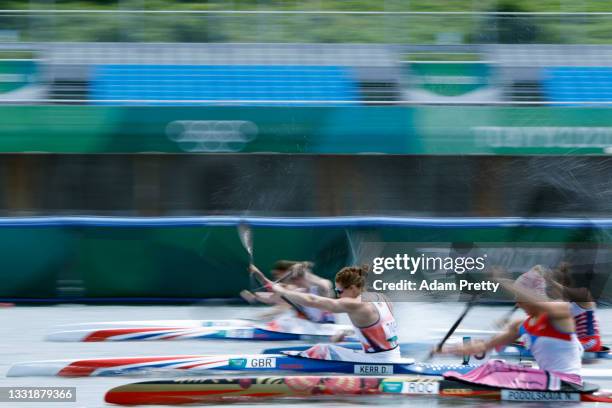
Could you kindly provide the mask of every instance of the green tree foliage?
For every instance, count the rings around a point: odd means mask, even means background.
[[[450,41],[468,43],[550,43],[599,44],[612,43],[612,16],[580,17],[496,15],[376,15],[285,14],[263,15],[200,15],[168,14],[146,15],[132,14],[128,19],[125,15],[113,14],[83,15],[77,19],[61,15],[42,18],[25,15],[0,15],[0,29],[17,31],[21,40],[46,41],[148,41],[173,42],[300,42],[428,44]],[[378,0],[102,0],[0,0],[0,9],[27,9],[120,10],[134,9],[180,11],[228,10],[327,11],[494,11],[505,13],[530,11],[541,12],[612,11],[612,1],[584,0],[577,2],[554,0],[483,0],[479,2],[472,0]]]

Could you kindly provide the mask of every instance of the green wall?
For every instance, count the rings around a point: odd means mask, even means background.
[[[252,152],[354,154],[361,153],[423,154],[606,154],[612,145],[612,109],[607,107],[590,108],[570,107],[507,107],[453,106],[387,107],[356,106],[350,107],[122,107],[97,106],[0,106],[0,152],[62,152],[66,153],[139,152],[197,153]]]
[[[247,269],[248,257],[240,242],[237,232],[238,218],[220,224],[205,217],[173,224],[139,224],[130,219],[114,219],[101,217],[88,224],[79,223],[69,218],[51,225],[42,225],[45,218],[33,218],[16,224],[5,218],[0,225],[0,257],[2,264],[3,283],[0,287],[0,298],[31,298],[48,299],[74,297],[95,298],[190,298],[235,297],[240,290],[249,286]],[[392,219],[382,220],[362,218],[348,222],[336,218],[322,223],[314,219],[260,219],[253,222],[254,260],[262,270],[268,270],[277,259],[310,260],[316,262],[316,271],[330,278],[342,267],[356,262],[354,257],[363,258],[362,244],[372,241],[382,242],[435,243],[441,244],[475,242],[482,246],[499,244],[503,246],[540,244],[561,249],[568,245],[589,243],[612,244],[612,227],[607,224],[569,227],[561,221],[550,225],[513,223],[501,224],[491,218],[484,224],[469,218],[446,224],[443,217],[434,222],[415,219]],[[80,292],[70,293],[61,288],[66,280],[79,283]]]

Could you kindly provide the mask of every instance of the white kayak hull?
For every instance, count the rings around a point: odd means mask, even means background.
[[[75,323],[56,326],[61,330],[90,330],[110,328],[135,328],[158,327],[180,327],[184,328],[207,327],[222,327],[226,326],[237,327],[244,327],[253,326],[262,322],[245,319],[216,319],[200,320],[179,319],[175,320],[144,320],[122,321],[91,322],[81,323]]]
[[[352,326],[335,324],[320,324],[293,318],[287,318],[269,323],[257,324],[251,321],[230,320],[184,321],[179,320],[175,321],[105,322],[97,323],[98,327],[85,327],[78,325],[64,326],[62,330],[51,333],[46,336],[47,341],[69,342],[133,341],[162,341],[222,339],[233,340],[286,341],[294,340],[313,341],[320,342],[331,341],[333,336],[340,332],[352,332]],[[230,322],[237,322],[237,326],[231,326]],[[161,323],[147,326],[146,324]]]

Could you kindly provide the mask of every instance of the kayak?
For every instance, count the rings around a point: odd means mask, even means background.
[[[586,384],[580,391],[568,387],[559,391],[542,391],[507,389],[479,385],[462,381],[415,377],[318,376],[289,376],[287,377],[260,377],[214,378],[148,381],[129,384],[113,388],[105,394],[105,402],[114,404],[129,405],[154,404],[162,405],[181,404],[191,404],[237,400],[248,401],[276,398],[286,398],[340,396],[397,395],[458,397],[465,398],[474,397],[507,401],[570,402],[612,402],[612,391],[600,391],[597,386]]]
[[[74,323],[57,326],[63,330],[89,330],[111,328],[135,328],[158,327],[181,327],[185,328],[192,327],[216,327],[227,326],[238,327],[253,326],[262,323],[256,320],[240,319],[216,319],[200,320],[179,319],[175,320],[144,320],[122,321],[89,322],[83,323]]]
[[[189,355],[142,357],[107,358],[75,360],[53,360],[18,363],[9,368],[6,377],[47,376],[76,377],[97,376],[150,375],[195,375],[213,370],[245,372],[309,372],[342,373],[369,375],[414,374],[437,376],[451,370],[465,373],[476,367],[476,365],[452,365],[417,363],[411,358],[392,363],[377,363],[353,361],[338,361],[307,358],[288,352],[287,354],[219,355]]]
[[[65,342],[142,341],[208,340],[212,339],[273,341],[285,341],[298,340],[314,342],[325,342],[332,341],[332,337],[340,325],[332,325],[335,327],[328,327],[316,334],[299,333],[275,331],[257,327],[190,327],[186,328],[176,327],[112,328],[88,330],[71,330],[52,333],[46,336],[46,340],[50,341]],[[346,328],[348,331],[348,326],[341,326]]]
[[[417,363],[411,358],[392,363],[373,363],[369,362],[325,360],[301,357],[295,351],[282,354],[220,355],[192,355],[106,358],[67,360],[52,360],[18,363],[11,366],[7,373],[7,377],[54,376],[66,377],[121,376],[147,376],[154,375],[187,376],[212,371],[223,371],[274,373],[280,372],[333,373],[345,373],[367,375],[378,375],[401,374],[439,376],[448,371],[465,373],[479,366],[471,364],[451,364]],[[584,368],[580,371],[583,378],[591,380],[612,380],[612,369]]]
[[[61,326],[65,329],[46,335],[46,341],[68,342],[133,341],[186,340],[203,340],[212,339],[278,341],[300,340],[315,342],[331,341],[333,335],[341,331],[352,331],[352,326],[336,324],[320,324],[304,321],[300,321],[296,323],[296,319],[286,319],[285,322],[289,322],[288,329],[283,329],[281,325],[274,326],[275,322],[269,323],[259,323],[247,320],[170,320],[148,321],[104,322]]]

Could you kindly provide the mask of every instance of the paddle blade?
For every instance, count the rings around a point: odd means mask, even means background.
[[[249,225],[245,223],[238,224],[238,232],[240,240],[243,246],[249,255],[249,260],[251,265],[253,262],[253,245],[252,230]]]

